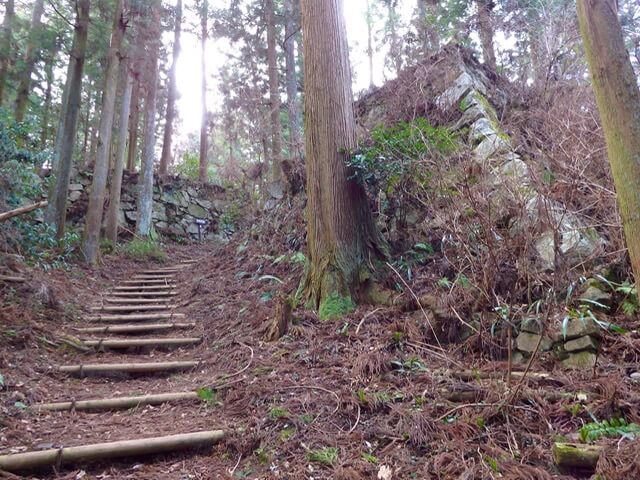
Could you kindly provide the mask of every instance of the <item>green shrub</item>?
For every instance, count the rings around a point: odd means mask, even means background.
[[[124,255],[132,259],[140,261],[149,260],[162,261],[162,262],[166,260],[166,254],[158,243],[150,238],[142,239],[144,238],[135,238],[124,246],[122,249]]]

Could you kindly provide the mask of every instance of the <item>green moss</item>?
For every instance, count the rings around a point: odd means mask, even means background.
[[[334,292],[321,301],[319,311],[318,313],[321,320],[329,320],[338,319],[354,311],[356,306],[350,296],[342,296]]]

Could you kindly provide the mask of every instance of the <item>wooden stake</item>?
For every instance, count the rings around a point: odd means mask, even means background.
[[[194,368],[199,366],[203,362],[195,361],[177,361],[173,362],[137,363],[109,364],[92,364],[76,365],[60,366],[59,371],[63,373],[78,374],[81,376],[92,373],[146,373],[165,372],[180,371]]]
[[[104,312],[117,312],[140,311],[169,310],[173,310],[177,308],[177,305],[162,304],[152,305],[139,305],[133,304],[131,305],[115,305],[117,306],[106,305],[98,307],[92,307],[91,310],[95,312],[103,311]]]
[[[75,410],[79,411],[84,410],[113,410],[135,408],[146,405],[156,405],[173,401],[188,400],[195,400],[199,398],[196,392],[178,392],[176,393],[169,393],[135,396],[88,400],[51,403],[35,405],[32,407],[36,411],[68,411]]]
[[[96,327],[76,328],[75,330],[82,333],[101,333],[105,334],[110,333],[121,333],[125,334],[149,332],[161,330],[180,329],[186,329],[195,327],[195,323],[164,323],[162,324],[151,324],[129,325],[123,325]]]
[[[47,466],[58,466],[70,463],[163,453],[212,445],[224,437],[224,432],[220,430],[214,430],[175,435],[88,445],[6,455],[0,456],[0,470],[13,472],[41,468]]]
[[[0,214],[0,222],[2,222],[9,219],[32,211],[37,209],[46,207],[49,203],[46,201],[43,201],[33,204],[5,212]]]
[[[169,313],[135,313],[124,315],[118,315],[100,314],[85,318],[90,322],[120,322],[139,321],[156,320],[180,318],[184,318],[186,315],[182,313]]]
[[[196,344],[201,342],[203,338],[197,337],[187,338],[155,338],[133,339],[112,339],[84,340],[82,344],[88,347],[118,349],[122,349],[136,347],[150,347],[173,346],[180,346]]]

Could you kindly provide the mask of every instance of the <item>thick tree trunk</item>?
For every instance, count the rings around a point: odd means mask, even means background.
[[[157,84],[158,80],[158,60],[160,37],[159,25],[150,44],[147,71],[147,91],[145,101],[142,159],[142,164],[138,184],[136,234],[142,237],[146,237],[150,234],[152,223],[153,191],[153,169],[155,158],[155,147],[156,139],[155,132]],[[160,0],[154,0],[151,15],[153,19],[160,23]]]
[[[82,250],[86,263],[95,264],[98,258],[100,233],[102,224],[107,177],[110,164],[110,156],[111,136],[113,124],[121,49],[127,23],[123,11],[123,0],[117,0],[116,4],[111,41],[108,53],[105,86],[99,128],[96,159],[94,164],[92,185],[90,193],[83,240]]]
[[[19,83],[16,101],[15,116],[16,121],[23,122],[27,106],[31,83],[31,78],[38,54],[40,38],[39,38],[42,27],[41,19],[43,12],[44,0],[35,0],[29,32],[29,36],[24,58],[24,68],[20,75]]]
[[[280,120],[280,105],[279,82],[276,45],[277,41],[277,35],[275,19],[275,8],[273,0],[265,0],[264,4],[267,27],[267,53],[269,84],[270,98],[270,110],[272,141],[272,161],[271,176],[273,182],[280,182],[282,177],[281,160],[282,162],[282,134]]]
[[[476,3],[478,11],[477,15],[478,27],[478,31],[482,46],[484,62],[493,70],[496,71],[497,65],[494,48],[494,33],[492,17],[492,13],[494,6],[493,0],[476,0]]]
[[[622,31],[613,0],[577,0],[577,9],[579,23],[605,137],[625,235],[636,285],[640,282],[640,92],[625,44]]]
[[[199,181],[206,182],[208,178],[208,120],[207,97],[206,53],[206,43],[208,35],[208,0],[204,0],[202,5],[201,18],[201,84],[202,114],[200,132],[199,167]]]
[[[77,121],[80,104],[82,85],[82,81],[87,43],[90,6],[90,0],[78,0],[73,44],[69,61],[71,65],[70,72],[72,77],[68,83],[68,91],[67,106],[63,120],[64,128],[61,139],[57,172],[52,190],[53,194],[50,199],[46,216],[47,221],[56,226],[58,239],[64,235],[66,216],[66,204],[71,172],[77,125]]]
[[[296,68],[295,46],[296,24],[293,0],[285,0],[285,40],[284,45],[285,51],[286,73],[286,84],[288,109],[289,137],[289,156],[293,158],[294,154],[301,156],[301,143],[300,134],[301,126],[300,111],[298,99],[298,95]]]
[[[384,239],[377,230],[367,204],[366,194],[363,186],[352,179],[352,173],[344,162],[356,145],[355,124],[351,86],[351,77],[342,0],[302,0],[302,22],[305,63],[305,131],[307,162],[307,227],[310,264],[303,290],[314,306],[319,308],[321,317],[328,318],[342,314],[353,304],[351,300],[367,300],[372,284],[369,265],[377,258],[385,257],[387,249]]]
[[[128,67],[125,63],[124,68],[126,79],[123,94],[119,119],[119,126],[117,148],[113,171],[111,178],[109,205],[106,221],[106,238],[110,240],[114,246],[117,242],[118,226],[118,213],[120,209],[120,201],[128,133],[128,126],[133,85],[133,81],[131,76],[128,71]]]
[[[181,26],[183,13],[182,10],[182,0],[178,0],[175,9],[174,39],[172,59],[172,63],[169,74],[169,83],[164,134],[162,150],[159,168],[159,174],[163,176],[167,174],[172,154],[172,148],[173,126],[175,114],[175,105],[178,94],[177,89],[176,70],[177,72],[177,61],[180,54],[180,48]]]
[[[130,173],[135,172],[135,166],[137,149],[139,124],[140,104],[140,82],[138,76],[134,75],[133,78],[133,86],[131,104],[131,109],[129,123],[129,134],[126,170]]]
[[[0,106],[2,106],[4,98],[4,92],[7,81],[8,73],[10,67],[12,63],[12,45],[13,26],[15,19],[15,0],[7,0],[5,5],[4,20],[2,26],[2,36],[0,46]]]

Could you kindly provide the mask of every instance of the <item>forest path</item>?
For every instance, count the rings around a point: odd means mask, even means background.
[[[143,270],[117,284],[89,307],[91,313],[83,318],[83,326],[75,326],[72,331],[81,337],[81,341],[69,340],[70,344],[85,353],[78,364],[56,366],[54,372],[69,376],[63,380],[67,397],[65,400],[32,405],[43,421],[49,416],[62,416],[61,420],[73,423],[77,418],[78,412],[103,413],[90,421],[99,429],[109,429],[110,423],[117,430],[116,416],[108,414],[120,410],[128,411],[132,421],[145,422],[144,409],[149,406],[160,406],[173,402],[200,402],[196,384],[190,390],[174,391],[159,391],[158,377],[196,369],[201,366],[202,361],[187,355],[183,348],[190,348],[202,342],[202,336],[188,335],[197,324],[185,321],[185,314],[178,311],[185,305],[181,279],[198,260],[183,260],[172,266]],[[192,431],[176,435],[171,423],[164,423],[165,434],[153,437],[123,438],[113,441],[68,447],[64,444],[41,443],[36,450],[0,456],[0,470],[18,471],[48,467],[58,468],[80,462],[126,457],[144,454],[164,453],[211,445],[223,437],[222,430]],[[102,382],[100,388],[86,388],[87,383]],[[172,358],[155,360],[163,351]]]

